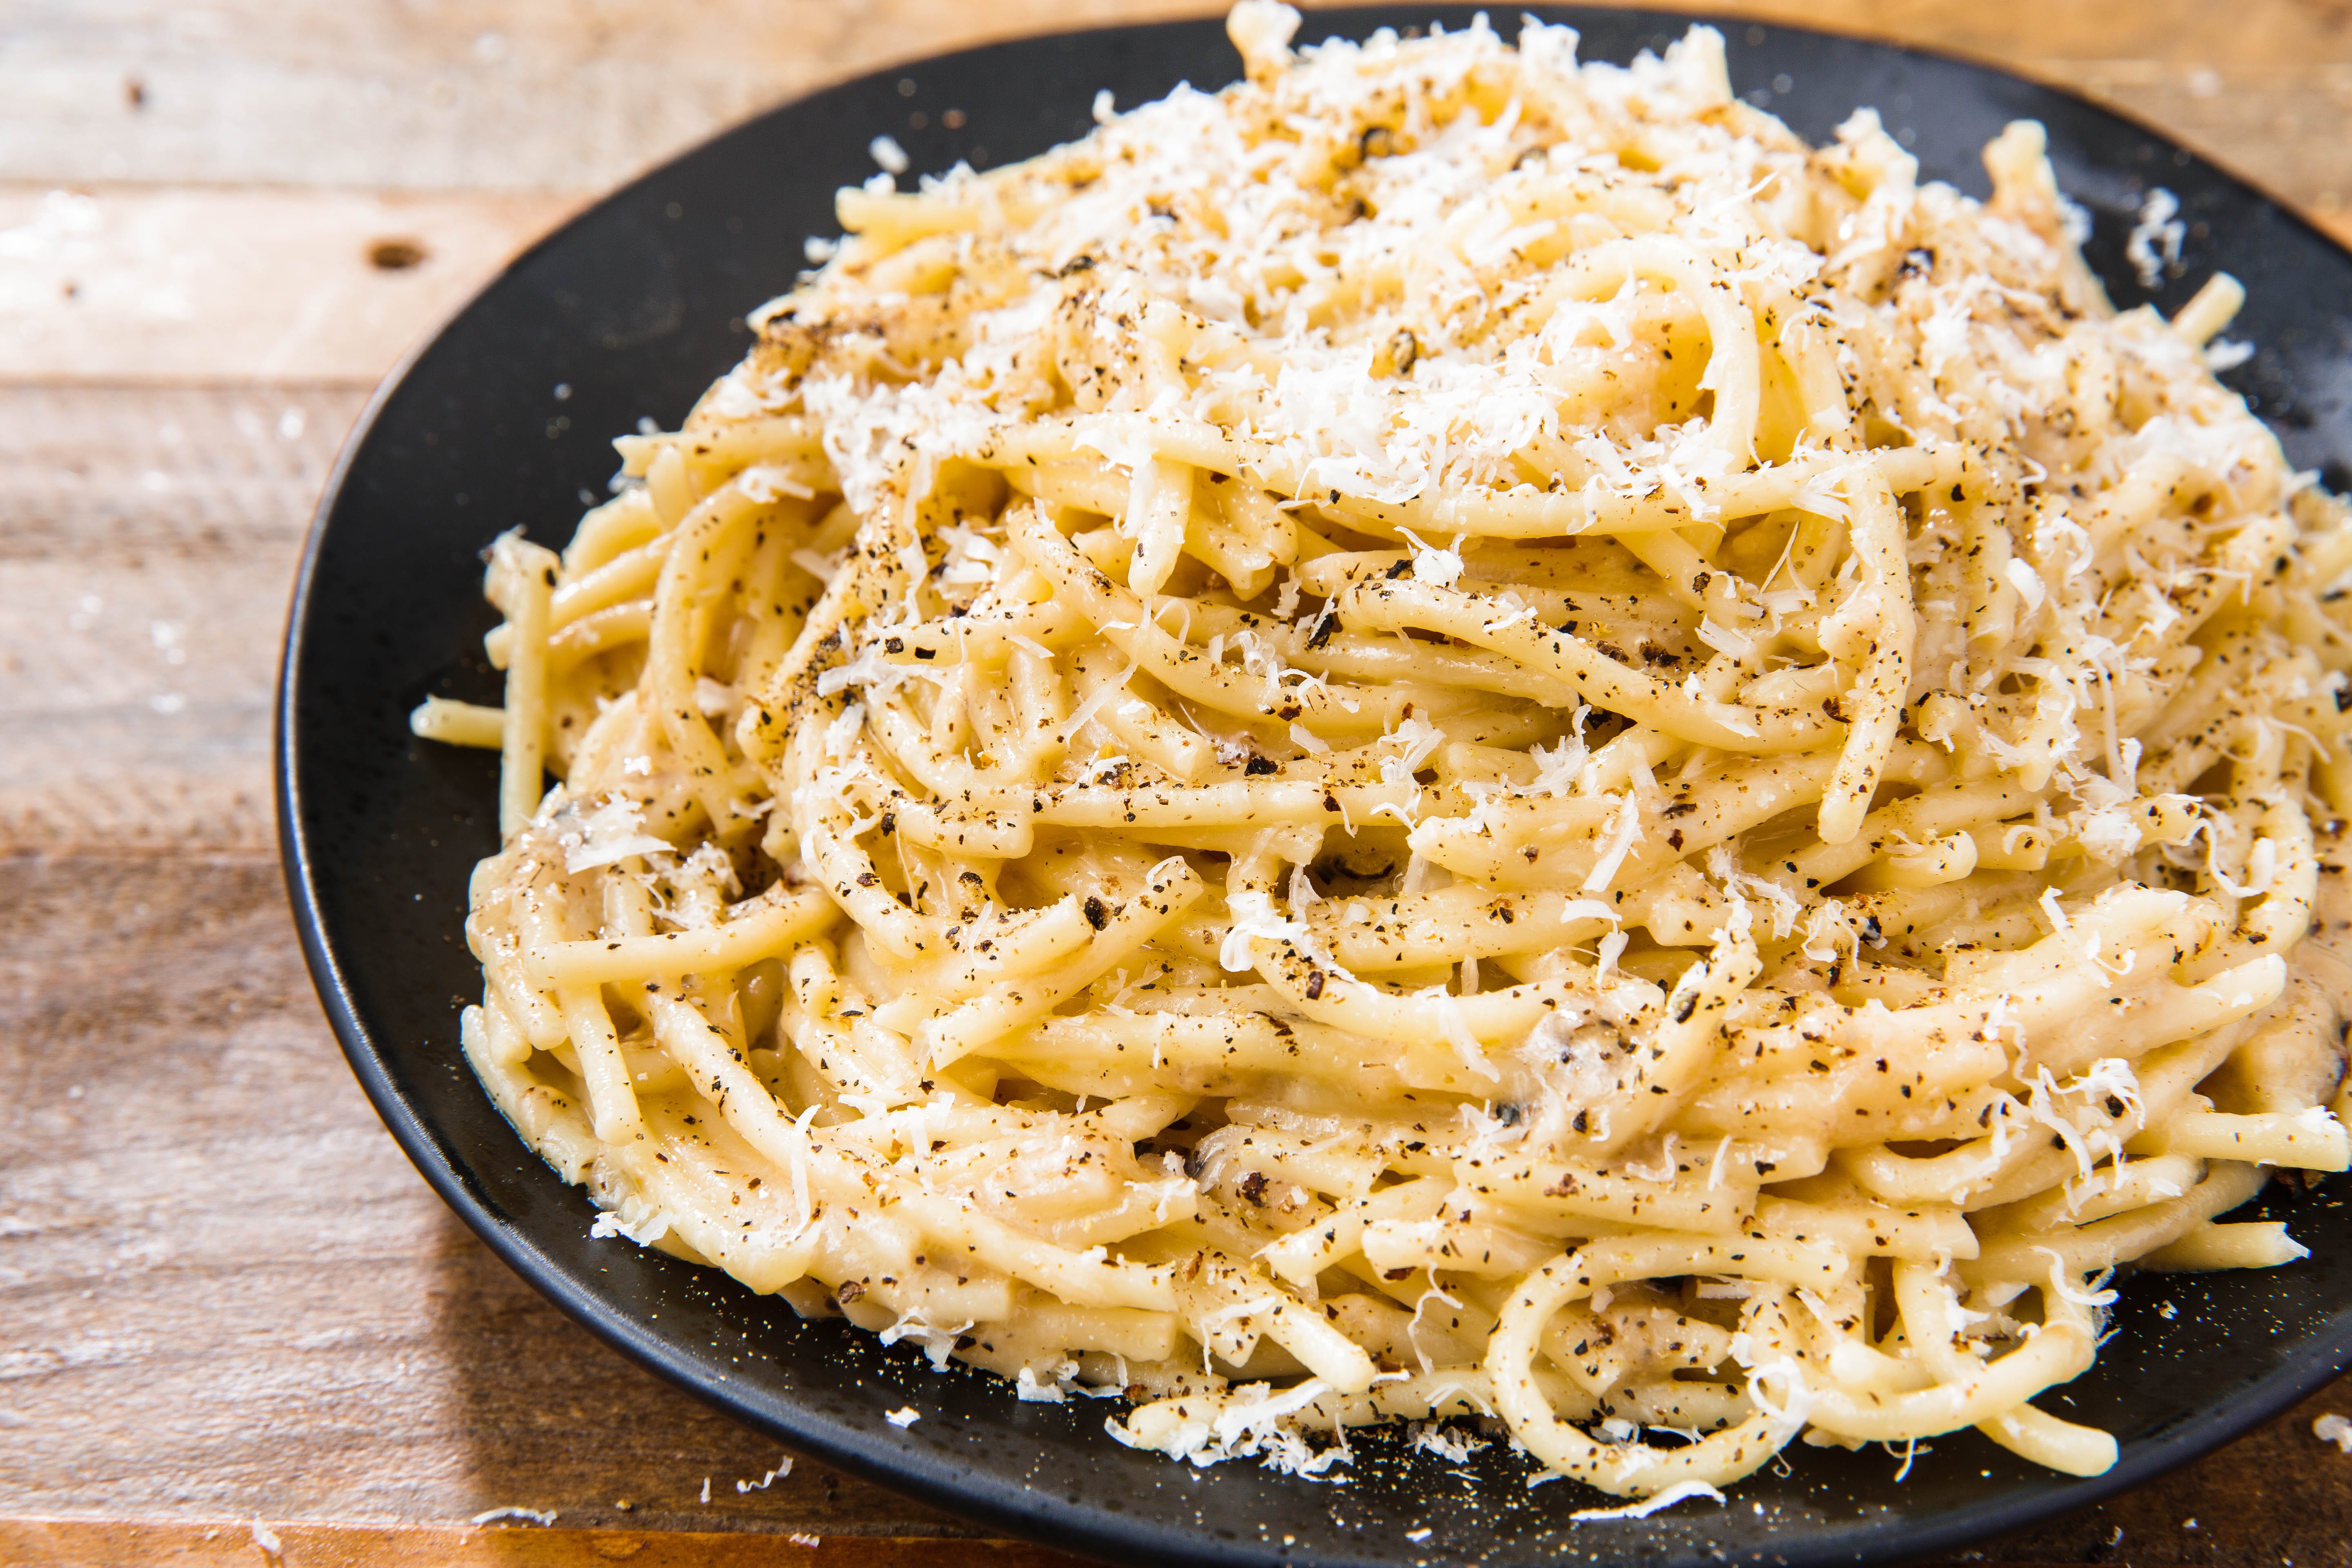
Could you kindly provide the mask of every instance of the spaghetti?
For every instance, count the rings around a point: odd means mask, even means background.
[[[1123,1394],[1116,1437],[1202,1463],[1241,1454],[1317,1473],[1362,1423],[1497,1416],[1544,1468],[1624,1497],[1681,1496],[1748,1474],[1788,1443],[1903,1442],[1965,1427],[2063,1472],[2105,1469],[2115,1441],[2030,1403],[2092,1365],[2113,1270],[2273,1267],[2303,1255],[2279,1224],[2224,1220],[2276,1171],[2342,1171],[2344,698],[2352,529],[2203,362],[2242,294],[2219,276],[2172,321],[2105,303],[2030,122],[1991,143],[1988,203],[1930,183],[1866,110],[1817,151],[1732,96],[1714,31],[1626,68],[1578,64],[1566,28],[1288,47],[1296,13],[1253,0],[1230,17],[1248,79],[1213,96],[1182,89],[1026,164],[842,192],[839,254],[755,319],[759,344],[674,433],[622,438],[627,481],[558,555],[509,533],[490,558],[503,708],[427,702],[418,733],[503,749],[502,848],[476,873],[467,933],[487,978],[463,1049],[508,1120],[622,1235],[1015,1382],[1022,1399]]]

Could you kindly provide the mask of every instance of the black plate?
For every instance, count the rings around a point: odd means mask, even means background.
[[[459,1058],[457,1012],[481,984],[459,934],[469,868],[495,847],[495,759],[412,740],[404,716],[428,692],[499,701],[479,639],[493,621],[478,596],[482,545],[511,525],[558,546],[615,467],[608,439],[647,416],[670,426],[748,345],[741,313],[793,284],[805,237],[833,233],[832,192],[869,175],[868,140],[888,132],[924,170],[1006,163],[1085,132],[1097,88],[1130,107],[1188,79],[1206,89],[1238,74],[1220,23],[1205,20],[1015,41],[880,73],[771,111],[658,169],[583,214],[518,260],[381,391],[343,455],[317,516],[292,608],[278,722],[281,843],[315,984],[356,1075],[425,1177],[499,1256],[575,1319],[651,1369],[803,1452],[999,1528],[1104,1558],[1177,1563],[1528,1563],[1580,1555],[1645,1563],[1884,1561],[1944,1550],[2089,1503],[2214,1447],[2315,1390],[2352,1359],[2352,1221],[2333,1199],[2273,1200],[2315,1257],[2281,1271],[2134,1281],[2095,1371],[2043,1403],[2119,1435],[2120,1465],[2091,1481],[2042,1472],[1969,1432],[1923,1446],[1902,1485],[1888,1453],[1791,1448],[1785,1468],[1742,1482],[1727,1508],[1689,1503],[1643,1522],[1569,1522],[1570,1511],[1612,1500],[1565,1484],[1528,1492],[1523,1466],[1497,1444],[1457,1473],[1381,1434],[1360,1436],[1343,1481],[1287,1479],[1241,1460],[1203,1472],[1110,1441],[1101,1404],[1019,1405],[1003,1384],[961,1368],[934,1374],[910,1345],[887,1351],[841,1323],[810,1324],[716,1273],[588,1234],[593,1209],[520,1145]],[[2282,435],[2289,458],[2341,486],[2352,450],[2352,259],[2273,202],[2138,126],[2070,97],[1969,63],[1790,28],[1730,26],[1734,85],[1819,142],[1857,105],[1875,106],[1931,176],[1984,195],[1979,148],[2014,117],[2043,121],[2062,185],[2095,219],[2088,254],[2122,307],[2147,300],[2122,252],[2145,191],[2168,185],[2189,226],[2182,267],[2153,296],[2168,311],[2216,268],[2240,277],[2251,300],[2233,332],[2261,351],[2227,378]],[[1539,7],[1583,30],[1585,58],[1622,61],[1679,37],[1684,20],[1654,13]],[[1469,9],[1413,6],[1310,14],[1306,37],[1361,37],[1376,26],[1466,25]],[[883,1413],[911,1403],[923,1419],[901,1431]]]

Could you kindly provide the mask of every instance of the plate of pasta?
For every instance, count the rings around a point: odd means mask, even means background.
[[[2084,1504],[2221,1443],[2333,1376],[2352,1354],[2352,1232],[2324,1178],[2352,1166],[2344,1080],[2352,537],[2343,380],[2352,260],[2276,204],[2105,110],[1981,68],[1866,41],[1617,10],[1548,8],[1508,29],[1443,6],[1313,13],[1246,0],[1226,17],[1019,41],[892,70],[779,109],[643,177],[522,257],[379,393],[321,502],[290,625],[279,731],[282,839],[307,956],[354,1070],[426,1179],[521,1274],[609,1342],[799,1450],[1056,1545],[1166,1562],[1846,1561],[1917,1556]]]

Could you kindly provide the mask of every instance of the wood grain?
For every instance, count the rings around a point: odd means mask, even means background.
[[[254,189],[78,192],[24,184],[0,188],[0,228],[10,240],[0,290],[0,325],[15,341],[0,364],[0,382],[26,384],[222,382],[372,384],[403,353],[472,296],[500,265],[572,207],[571,198],[541,195],[420,195]]]
[[[272,840],[268,748],[277,654],[302,537],[329,466],[363,397],[341,388],[0,387],[0,852],[87,847],[263,851]]]
[[[766,1489],[738,1492],[778,1462],[773,1446],[634,1369],[555,1313],[473,1241],[404,1163],[346,1072],[310,997],[270,854],[268,710],[287,595],[312,502],[369,384],[507,257],[579,202],[750,111],[839,76],[993,36],[1204,9],[1186,0],[369,0],[295,9],[260,0],[0,0],[0,1563],[266,1565],[257,1518],[285,1564],[954,1564],[1052,1568],[1052,1553],[979,1540],[949,1517],[804,1461]],[[2105,98],[2313,210],[2352,238],[2352,5],[2343,0],[1785,0],[1696,5],[1725,19],[1782,18],[1975,55]],[[2352,1564],[2352,1460],[2310,1435],[2323,1410],[2352,1411],[2342,1384],[2230,1449],[2101,1508],[1968,1555],[1986,1563]],[[555,1527],[466,1522],[505,1506],[555,1510]]]
[[[612,184],[754,110],[816,86],[894,61],[1020,33],[1212,9],[1186,0],[718,0],[688,7],[645,0],[469,0],[421,6],[375,0],[308,8],[298,26],[270,0],[218,0],[199,9],[163,0],[95,0],[69,6],[12,0],[0,10],[6,70],[26,89],[0,96],[0,178],[64,183],[238,184],[480,191],[594,190]]]

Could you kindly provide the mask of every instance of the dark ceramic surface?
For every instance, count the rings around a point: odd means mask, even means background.
[[[887,1352],[840,1324],[808,1324],[718,1274],[588,1234],[593,1210],[518,1143],[460,1061],[457,1014],[480,984],[459,934],[468,869],[495,846],[494,759],[412,740],[404,716],[428,692],[498,701],[498,680],[481,658],[480,549],[509,526],[559,545],[615,467],[608,439],[646,416],[670,426],[746,346],[741,313],[793,284],[804,236],[832,233],[831,192],[869,174],[868,139],[891,132],[922,170],[1012,161],[1087,131],[1097,88],[1131,107],[1186,79],[1209,88],[1237,73],[1219,24],[1205,20],[1018,41],[887,71],[775,110],[667,164],[585,213],[516,262],[379,393],[321,502],[292,611],[279,715],[280,829],[290,889],[319,992],[354,1070],[395,1137],[436,1189],[505,1260],[577,1320],[640,1363],[802,1451],[998,1528],[1114,1560],[1178,1563],[1623,1561],[1648,1563],[1877,1561],[1941,1551],[2088,1503],[2220,1445],[2317,1386],[2352,1357],[2352,1226],[2332,1189],[2275,1205],[2315,1258],[2278,1272],[2131,1282],[2096,1371],[2044,1404],[2120,1435],[2119,1467],[2087,1482],[2037,1470],[1969,1433],[1924,1446],[1903,1485],[1889,1453],[1791,1448],[1786,1468],[1743,1482],[1727,1508],[1689,1503],[1643,1523],[1569,1523],[1568,1512],[1610,1500],[1564,1484],[1530,1491],[1500,1445],[1457,1470],[1373,1434],[1338,1481],[1288,1479],[1241,1462],[1202,1472],[1113,1444],[1101,1404],[1026,1405],[976,1373],[932,1373],[909,1345]],[[2236,273],[2252,297],[2233,332],[2262,351],[2228,378],[2281,433],[2290,458],[2340,483],[2352,451],[2352,260],[2283,208],[2139,127],[2064,95],[1949,59],[1784,27],[1730,26],[1734,85],[1818,142],[1856,105],[1875,105],[1932,176],[1983,195],[1979,149],[2012,117],[2043,120],[2063,187],[2095,217],[2089,255],[2122,306],[2144,300],[2121,254],[2144,189],[2168,185],[2191,226],[2182,270],[2155,292],[2172,310],[2216,267]],[[1679,34],[1679,20],[1630,11],[1546,10],[1582,28],[1585,58],[1621,60]],[[1428,22],[1436,7],[1311,15],[1308,37]],[[924,1418],[902,1431],[882,1414],[911,1403]]]

